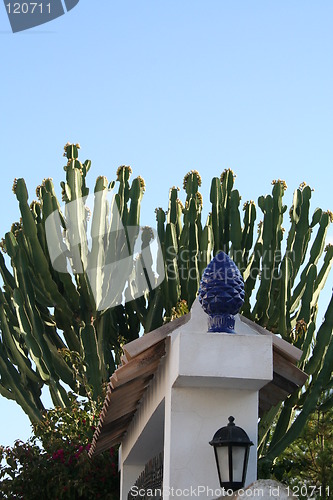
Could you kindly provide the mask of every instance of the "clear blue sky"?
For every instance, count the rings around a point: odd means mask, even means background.
[[[167,208],[168,190],[172,185],[182,186],[183,175],[190,169],[198,169],[203,179],[202,193],[207,207],[210,179],[230,167],[237,173],[236,185],[245,201],[270,192],[272,179],[283,178],[289,187],[285,198],[290,202],[293,190],[304,180],[314,188],[313,205],[332,210],[333,64],[333,1],[285,0],[132,0],[81,0],[73,10],[52,22],[25,32],[12,34],[4,6],[0,5],[1,143],[0,167],[1,171],[1,207],[0,234],[1,238],[19,216],[17,202],[11,190],[14,177],[24,177],[33,200],[36,186],[46,177],[53,177],[56,187],[64,177],[63,145],[68,141],[81,143],[81,159],[93,160],[88,182],[93,188],[95,178],[102,174],[114,180],[117,166],[124,164],[131,165],[135,174],[144,177],[147,187],[143,202],[142,223],[153,225],[155,206]],[[30,433],[28,420],[17,405],[0,398],[0,444],[12,444],[16,438],[26,439]]]

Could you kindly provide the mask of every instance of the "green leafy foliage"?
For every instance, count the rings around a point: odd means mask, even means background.
[[[0,457],[2,461],[0,469],[0,499],[17,499],[32,500],[42,498],[46,500],[66,499],[70,500],[77,499],[88,500],[95,498],[114,500],[119,499],[119,483],[117,457],[117,450],[113,448],[90,461],[87,454],[98,419],[99,410],[101,405],[89,400],[78,400],[73,394],[69,394],[70,405],[66,409],[56,408],[43,413],[41,421],[33,426],[33,436],[26,442],[17,441],[13,447],[0,447]]]
[[[332,408],[322,412],[319,405],[309,419],[303,429],[300,435],[274,462],[267,471],[260,471],[263,476],[270,477],[289,485],[291,490],[300,498],[308,499],[309,498],[326,500],[332,495],[333,487],[333,471],[332,466],[333,444],[333,412]]]

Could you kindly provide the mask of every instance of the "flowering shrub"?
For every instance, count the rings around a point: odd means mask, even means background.
[[[119,500],[119,480],[117,466],[117,450],[113,448],[90,460],[87,453],[97,424],[100,406],[92,401],[79,401],[74,394],[69,394],[71,402],[70,407],[63,409],[57,408],[46,411],[41,422],[33,426],[33,436],[26,442],[16,441],[13,447],[0,447],[0,499],[49,500],[65,499],[72,500],[87,499]]]

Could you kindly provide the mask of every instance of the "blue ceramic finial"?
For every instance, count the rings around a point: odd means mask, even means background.
[[[244,302],[244,295],[245,295],[243,278],[235,263],[230,259],[228,255],[221,251],[213,258],[203,273],[199,290],[199,300],[204,310],[209,316],[209,332],[219,332],[236,333],[234,330],[235,321],[234,316],[238,313]]]

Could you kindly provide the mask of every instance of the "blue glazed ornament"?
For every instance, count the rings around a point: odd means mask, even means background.
[[[203,273],[199,289],[199,301],[205,311],[209,316],[209,332],[219,332],[236,333],[234,330],[235,321],[234,316],[238,313],[244,302],[245,291],[244,290],[244,282],[241,274],[235,263],[230,259],[228,255],[221,251],[213,258]]]

